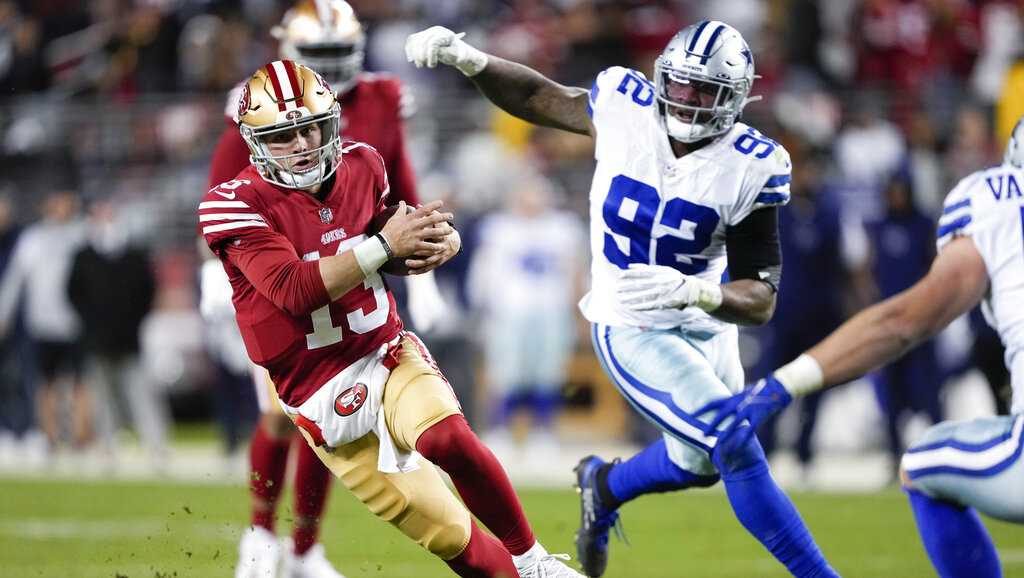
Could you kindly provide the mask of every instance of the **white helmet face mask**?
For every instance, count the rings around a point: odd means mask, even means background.
[[[716,21],[705,21],[683,28],[668,44],[655,63],[655,85],[659,123],[671,138],[689,143],[723,134],[734,125],[746,104],[758,99],[748,97],[755,77],[752,55],[747,44],[738,31],[726,24]]]
[[[1024,118],[1021,118],[1016,125],[1010,135],[1004,155],[1004,164],[1008,164],[1020,168],[1024,169]]]
[[[311,115],[291,123],[284,123],[262,128],[241,127],[242,136],[250,146],[251,155],[250,160],[257,168],[265,180],[286,188],[305,189],[322,183],[334,173],[339,165],[340,147],[340,107],[336,104],[331,111],[318,115]],[[272,155],[268,144],[277,133],[300,130],[312,124],[319,124],[322,139],[327,140],[315,149],[280,155]],[[290,160],[315,154],[312,164],[302,169],[286,168],[291,164]]]
[[[340,42],[330,42],[293,45],[281,45],[282,57],[301,63],[317,71],[340,94],[347,92],[355,83],[359,74],[363,68],[364,55],[363,40],[361,37],[357,42],[346,43]]]

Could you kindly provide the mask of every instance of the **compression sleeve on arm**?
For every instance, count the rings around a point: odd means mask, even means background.
[[[726,232],[726,242],[729,276],[730,280],[747,279],[761,280],[768,284],[777,292],[782,272],[782,258],[778,227],[778,208],[768,207],[753,211],[737,225],[729,227]]]

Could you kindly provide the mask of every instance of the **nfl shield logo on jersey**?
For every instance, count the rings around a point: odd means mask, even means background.
[[[346,417],[351,415],[359,409],[363,405],[367,398],[368,390],[366,385],[358,382],[357,384],[345,390],[339,394],[335,400],[334,407],[335,411],[339,416]]]
[[[333,219],[333,213],[331,209],[327,207],[319,208],[319,216],[322,223],[326,224],[330,223]]]

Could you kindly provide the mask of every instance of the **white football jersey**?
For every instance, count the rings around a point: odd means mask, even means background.
[[[590,227],[592,258],[592,289],[580,303],[581,311],[589,321],[608,325],[668,328],[685,325],[690,330],[718,332],[729,325],[692,306],[681,310],[658,310],[641,313],[630,312],[618,300],[616,290],[622,272],[632,263],[671,266],[688,275],[719,283],[726,269],[726,231],[758,208],[784,205],[789,201],[790,159],[784,147],[741,122],[707,146],[677,159],[665,133],[657,122],[655,88],[640,72],[614,66],[599,74],[590,92],[589,108],[596,131],[596,167],[590,194]]]
[[[949,241],[962,236],[971,237],[984,261],[989,275],[990,289],[982,304],[982,310],[989,324],[998,332],[1006,349],[1005,360],[1011,374],[1013,392],[1012,413],[1024,412],[1024,171],[1009,165],[1002,165],[976,172],[964,179],[947,195],[937,233],[937,243],[940,251]]]
[[[565,211],[551,210],[533,217],[525,217],[509,213],[495,213],[481,220],[477,237],[481,240],[473,255],[468,277],[468,290],[472,303],[496,316],[519,316],[538,311],[569,311],[575,298],[576,282],[582,264],[585,229],[578,215]]]

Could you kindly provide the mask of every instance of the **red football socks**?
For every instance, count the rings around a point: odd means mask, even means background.
[[[525,553],[534,544],[535,539],[518,498],[506,473],[491,451],[485,446],[471,429],[462,415],[451,415],[423,432],[416,443],[416,450],[448,474],[469,510],[493,532],[511,554],[518,555]]]
[[[293,531],[294,551],[295,555],[302,555],[316,543],[320,527],[320,521],[333,475],[304,440],[297,436],[298,452],[295,475],[295,512],[296,518]]]
[[[465,578],[515,578],[519,576],[511,556],[498,540],[482,531],[475,523],[471,522],[472,528],[471,538],[465,549],[456,557],[445,562],[459,576]]]
[[[283,484],[288,452],[292,439],[290,435],[281,440],[271,437],[264,429],[261,424],[257,424],[250,446],[250,492],[253,498],[252,525],[264,527],[273,533],[276,506]]]

